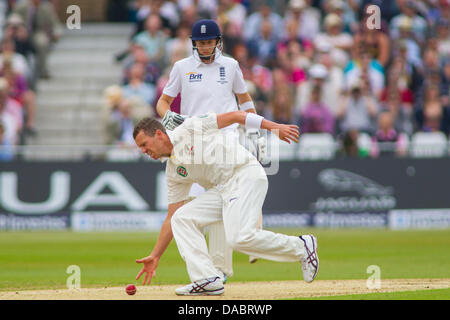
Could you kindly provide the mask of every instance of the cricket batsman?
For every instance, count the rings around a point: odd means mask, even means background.
[[[149,283],[155,274],[159,259],[174,236],[180,254],[185,261],[188,273],[192,284],[176,289],[176,295],[219,295],[224,293],[223,279],[220,271],[215,266],[209,254],[205,238],[202,229],[221,220],[224,226],[226,242],[233,249],[252,256],[277,261],[291,262],[300,261],[302,266],[303,279],[308,283],[314,280],[320,267],[317,252],[317,239],[312,235],[290,236],[263,230],[258,227],[260,215],[268,187],[268,181],[264,169],[254,156],[241,145],[220,130],[237,123],[249,129],[269,129],[285,142],[298,142],[299,136],[298,126],[278,124],[253,113],[234,111],[222,114],[209,113],[205,115],[188,118],[182,124],[172,131],[167,131],[159,121],[149,118],[142,119],[136,126],[133,133],[136,144],[142,152],[155,159],[167,159],[166,172],[168,188],[168,214],[163,224],[156,244],[149,256],[135,261],[144,264],[136,279],[145,274],[144,284]],[[193,200],[186,203],[193,183],[198,183],[207,190]]]
[[[193,26],[191,35],[193,54],[189,57],[176,62],[170,74],[169,81],[165,87],[156,107],[164,126],[168,130],[172,130],[184,121],[186,117],[204,114],[208,112],[222,113],[240,110],[256,113],[254,104],[249,94],[241,70],[237,61],[231,57],[227,57],[222,54],[222,36],[219,26],[212,20],[205,19],[197,21]],[[219,222],[209,226],[209,236],[210,240],[209,251],[215,265],[222,271],[225,282],[227,276],[233,276],[232,259],[232,250],[226,243],[223,223]],[[247,146],[260,161],[264,158],[266,151],[265,139],[259,133],[258,129],[246,130],[246,137]],[[238,124],[234,124],[221,129],[225,133],[239,141]],[[181,102],[180,115],[170,110],[171,102],[181,92]],[[198,184],[194,184],[190,192],[191,197],[198,196],[206,191]],[[250,257],[250,262],[256,261],[255,257]],[[262,214],[260,220],[262,226]]]

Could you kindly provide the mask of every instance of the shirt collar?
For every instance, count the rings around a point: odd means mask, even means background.
[[[215,51],[215,57],[213,62],[212,63],[212,64],[216,63],[219,65],[223,66],[223,53],[221,52],[216,48]],[[202,65],[206,65],[201,60],[198,54],[198,52],[196,49],[193,54],[193,57],[196,63],[196,66],[197,68],[201,66]]]
[[[167,136],[168,134],[169,139],[173,145],[174,134],[173,131],[167,130],[166,131]],[[158,159],[162,162],[161,163],[167,162],[166,161],[169,159],[173,157],[174,157],[173,152],[172,150],[172,153],[170,157],[160,157],[160,159]]]

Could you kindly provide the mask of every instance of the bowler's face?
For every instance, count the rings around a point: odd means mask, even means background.
[[[152,137],[149,136],[144,133],[144,131],[140,131],[136,137],[135,140],[136,145],[139,147],[142,153],[147,155],[151,157],[156,160],[160,158],[161,157],[162,143],[158,138],[156,134]]]

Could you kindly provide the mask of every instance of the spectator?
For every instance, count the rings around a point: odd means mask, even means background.
[[[267,19],[262,21],[260,28],[260,33],[248,42],[248,46],[251,54],[257,57],[259,63],[265,66],[269,66],[273,65],[276,55],[277,40],[277,36],[278,35],[274,34],[271,22]]]
[[[271,23],[272,27],[272,33],[275,35],[281,35],[283,28],[283,21],[280,15],[272,11],[270,6],[267,1],[263,1],[263,2],[259,8],[259,10],[249,15],[244,23],[243,36],[243,41],[249,41],[253,40],[258,37],[261,30],[261,25],[263,21],[268,19]]]
[[[36,97],[34,92],[28,88],[27,82],[24,76],[15,72],[14,71],[11,60],[4,60],[3,67],[0,72],[0,76],[5,78],[8,84],[9,97],[17,101],[20,105],[24,107],[25,124],[24,131],[26,135],[36,136],[36,131],[34,125],[35,121],[36,107]]]
[[[252,82],[256,86],[258,91],[264,95],[269,95],[273,88],[272,73],[270,69],[261,65],[258,61],[256,57],[251,56],[246,45],[241,42],[236,45],[233,51],[233,56],[239,63],[239,65],[243,73],[244,79]]]
[[[1,115],[0,118],[0,162],[6,162],[11,161],[14,159],[14,155],[13,151],[12,146],[8,140],[5,135],[5,129],[3,124],[1,120],[2,120]]]
[[[314,55],[314,49],[313,45],[311,41],[301,37],[297,35],[297,30],[298,22],[292,19],[286,22],[284,35],[281,38],[277,45],[277,53],[280,59],[291,59],[288,54],[293,54],[297,55],[294,58],[298,66],[302,68],[306,68],[310,65]]]
[[[124,98],[136,97],[143,101],[144,103],[148,105],[149,109],[153,108],[154,104],[156,91],[155,86],[144,82],[144,65],[136,63],[130,68],[129,77],[129,84],[123,86],[123,94]]]
[[[321,6],[323,10],[326,14],[332,13],[336,14],[340,16],[343,22],[343,29],[344,31],[352,34],[356,32],[359,28],[359,24],[357,20],[357,12],[359,8],[359,0],[352,0],[348,1],[338,0],[321,0]]]
[[[441,87],[440,91],[441,99],[441,103],[445,106],[450,108],[450,58],[449,58],[444,62],[444,66],[441,75]]]
[[[170,35],[174,31],[177,26],[179,22],[178,8],[172,1],[152,0],[138,0],[136,3],[135,24],[135,28],[132,35],[132,38],[146,29],[146,21],[151,14],[154,14],[159,16],[161,20],[161,26],[164,33]]]
[[[314,86],[318,86],[322,87],[322,95],[327,95],[328,91],[328,88],[323,88],[327,86],[326,81],[327,83],[328,72],[327,68],[321,64],[314,64],[308,71],[308,80],[300,83],[296,88],[295,108],[295,112],[297,116],[301,115],[305,110],[307,105],[311,99],[311,91]],[[330,101],[322,96],[321,99],[326,105]],[[334,103],[337,101],[333,101],[330,103]]]
[[[405,102],[401,99],[404,99],[401,93],[398,88],[393,85],[392,90],[387,90],[385,98],[381,102],[381,111],[389,111],[393,118],[394,123],[394,127],[397,132],[404,133],[411,137],[414,131],[414,126],[413,109],[409,103]]]
[[[24,76],[28,79],[30,76],[30,70],[26,58],[22,55],[16,52],[15,47],[15,42],[11,39],[4,38],[1,43],[0,67],[2,70],[4,60],[11,60],[12,62],[13,68],[15,72]]]
[[[241,32],[236,25],[235,25],[224,19],[223,18],[224,21],[219,20],[218,22],[219,26],[222,31],[222,35],[223,51],[224,54],[229,54],[231,55],[235,47],[236,46],[243,42],[242,37],[240,33]]]
[[[26,28],[23,20],[20,15],[16,14],[11,14],[8,19],[5,31],[5,38],[12,39],[15,43],[16,52],[24,56],[28,61],[30,66],[30,57],[36,53],[35,49],[30,39]]]
[[[132,102],[124,98],[119,104],[117,111],[119,111],[115,115],[111,117],[107,127],[107,144],[131,145],[129,146],[135,145],[133,137],[133,130],[135,125],[139,122],[140,118],[133,116],[133,107]]]
[[[356,129],[351,129],[342,134],[339,138],[341,144],[341,148],[339,152],[342,156],[356,158],[365,158],[369,156],[370,152],[367,148],[361,146],[360,142],[360,132]]]
[[[417,42],[420,45],[424,44],[424,41],[427,34],[427,23],[424,18],[417,14],[417,6],[414,0],[396,0],[397,5],[400,10],[400,14],[395,16],[390,23],[390,35],[393,40],[399,39],[399,27],[403,18],[406,17],[412,20],[412,31],[414,38]]]
[[[412,20],[408,17],[402,17],[398,22],[398,27],[399,35],[397,40],[393,42],[393,57],[400,55],[402,50],[406,50],[406,56],[408,63],[412,65],[417,68],[422,68],[421,50],[416,40],[414,39],[412,31]]]
[[[413,110],[414,94],[412,90],[410,89],[412,81],[412,75],[406,63],[405,55],[400,55],[395,58],[389,70],[387,83],[388,83],[381,96],[381,101],[382,109],[390,111],[393,117],[396,130],[411,135],[414,129],[413,122]]]
[[[246,18],[247,12],[246,8],[240,3],[233,0],[219,0],[218,14],[218,18],[220,25],[227,24],[227,27],[233,30],[237,36],[241,37],[242,35],[244,23]],[[221,29],[224,30],[224,28]]]
[[[297,29],[296,32],[297,37],[307,40],[313,40],[317,36],[320,31],[320,25],[321,15],[319,10],[315,8],[311,7],[309,1],[305,0],[290,0],[288,9],[285,14],[284,23],[285,27],[293,21],[296,22]]]
[[[189,57],[192,53],[192,41],[190,37],[191,28],[185,24],[181,24],[178,28],[176,32],[176,37],[172,39],[168,40],[165,51],[166,53],[166,65],[169,65],[171,58],[175,51],[182,52],[184,57]]]
[[[56,42],[62,34],[62,28],[57,15],[51,2],[36,0],[26,0],[17,5],[15,12],[21,16],[25,24],[27,31],[36,50],[36,71],[38,78],[49,78],[49,74],[47,66],[47,58],[51,48],[52,43]]]
[[[437,49],[439,56],[441,60],[448,59],[450,58],[450,24],[449,20],[445,19],[440,19],[437,24],[436,27],[437,45]]]
[[[155,62],[151,61],[144,48],[138,45],[134,45],[132,51],[132,55],[125,61],[124,66],[124,71],[123,84],[125,85],[129,84],[130,76],[130,70],[134,64],[141,64],[144,70],[144,74],[143,78],[144,82],[150,84],[155,85],[157,80],[162,72],[159,67]]]
[[[390,155],[406,156],[407,152],[407,139],[404,134],[398,133],[394,127],[394,115],[389,111],[384,111],[379,114],[377,124],[377,129],[375,133],[372,138],[371,151],[371,156],[376,157]]]
[[[123,88],[117,85],[113,85],[108,87],[104,91],[104,102],[102,106],[102,111],[103,119],[104,123],[108,122],[110,118],[117,119],[119,114],[119,106],[123,98]]]
[[[322,45],[322,43],[326,43],[332,46],[331,53],[334,63],[343,68],[346,66],[349,60],[350,56],[349,52],[353,44],[353,40],[351,35],[342,31],[342,19],[336,14],[332,13],[325,17],[324,24],[325,32],[319,33],[317,37],[316,36],[314,40],[314,44],[316,47]]]
[[[416,85],[414,89],[415,96],[415,100],[414,104],[416,109],[422,109],[424,105],[425,101],[426,91],[427,87],[434,86],[441,87],[441,74],[439,62],[439,58],[436,50],[430,48],[426,48],[423,54],[423,67],[421,68],[416,76]]]
[[[344,72],[344,80],[347,91],[353,84],[362,80],[366,82],[369,90],[374,96],[378,101],[385,86],[384,69],[380,63],[372,58],[364,47],[358,49],[358,56],[354,59],[345,67]]]
[[[344,73],[342,69],[333,63],[330,53],[331,48],[326,46],[317,48],[316,61],[319,64],[323,65],[327,70],[327,75],[325,79],[323,86],[322,95],[322,100],[329,109],[335,115],[337,111],[337,103],[335,102],[340,101],[341,95],[344,89]]]
[[[167,39],[166,35],[161,31],[161,18],[157,14],[153,13],[146,19],[145,26],[145,30],[136,35],[133,39],[133,42],[143,47],[151,60],[157,63],[160,67],[164,67],[165,44]]]
[[[325,105],[321,100],[322,92],[321,94],[322,87],[317,85],[312,88],[311,95],[311,101],[307,104],[306,108],[301,117],[301,129],[303,133],[329,133],[334,135],[335,120],[333,115],[330,111],[329,107]]]
[[[372,59],[377,60],[385,68],[390,58],[390,41],[388,36],[382,31],[378,29],[369,29],[367,23],[367,17],[360,23],[359,31],[354,35],[354,41],[353,50],[357,50],[358,48],[365,47],[369,53]],[[353,56],[357,55],[357,53],[354,53]]]
[[[164,1],[159,1],[162,3],[159,10],[159,15],[160,15],[163,22],[163,26],[169,28],[171,32],[172,33],[169,34],[174,35],[176,31],[179,26],[181,19],[179,12],[179,8],[176,0],[168,0]],[[158,1],[154,1],[152,2],[156,2]]]
[[[340,123],[340,128],[342,132],[346,132],[352,129],[356,129],[360,132],[364,132],[371,135],[374,131],[374,120],[378,113],[378,107],[375,99],[371,95],[366,83],[363,81],[357,81],[350,87],[350,95],[343,98],[338,109],[337,117]]]
[[[218,1],[216,0],[178,0],[178,6],[180,7],[182,14],[184,20],[189,22],[189,25],[193,25],[196,20],[203,19],[217,19]]]
[[[277,122],[281,123],[288,124],[293,122],[293,93],[290,87],[286,85],[280,85],[274,93],[271,103],[271,115],[270,119]]]
[[[439,87],[432,83],[428,83],[425,85],[424,98],[424,104],[421,108],[416,109],[415,113],[416,119],[418,126],[419,131],[427,132],[431,132],[440,131],[447,135],[449,134],[450,124],[449,126],[450,121],[448,111],[442,104],[439,95]]]
[[[282,68],[288,77],[288,81],[291,86],[297,86],[306,80],[306,74],[302,66],[304,66],[307,58],[306,58],[298,41],[288,41],[286,49],[280,52],[279,53],[277,61],[278,65]]]
[[[7,82],[4,78],[0,78],[0,117],[2,121],[4,128],[4,135],[8,142],[12,145],[16,145],[19,141],[19,137],[21,133],[23,125],[23,116],[22,109],[19,103],[12,99],[8,97],[8,86]]]
[[[413,80],[415,70],[413,66],[407,64],[406,56],[403,52],[394,58],[392,62],[388,72],[387,79],[388,84],[383,91],[380,99],[382,102],[385,101],[389,92],[396,92],[401,98],[401,103],[405,105],[406,108],[411,109],[414,99],[414,94],[411,88],[413,85],[414,78]]]

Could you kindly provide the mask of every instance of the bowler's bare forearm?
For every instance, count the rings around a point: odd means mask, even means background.
[[[245,125],[246,118],[247,116],[247,112],[243,111],[232,111],[234,112],[230,112],[222,114],[218,114],[217,117],[218,128],[220,129],[228,126],[235,123],[238,123],[242,125]],[[276,123],[266,119],[263,119],[260,128],[263,129],[270,130],[277,129],[279,125]]]
[[[168,213],[162,225],[158,238],[157,242],[150,255],[159,259],[165,251],[170,243],[173,237],[171,226],[171,219],[176,210],[181,207],[184,203],[184,201],[173,204],[169,204]]]

